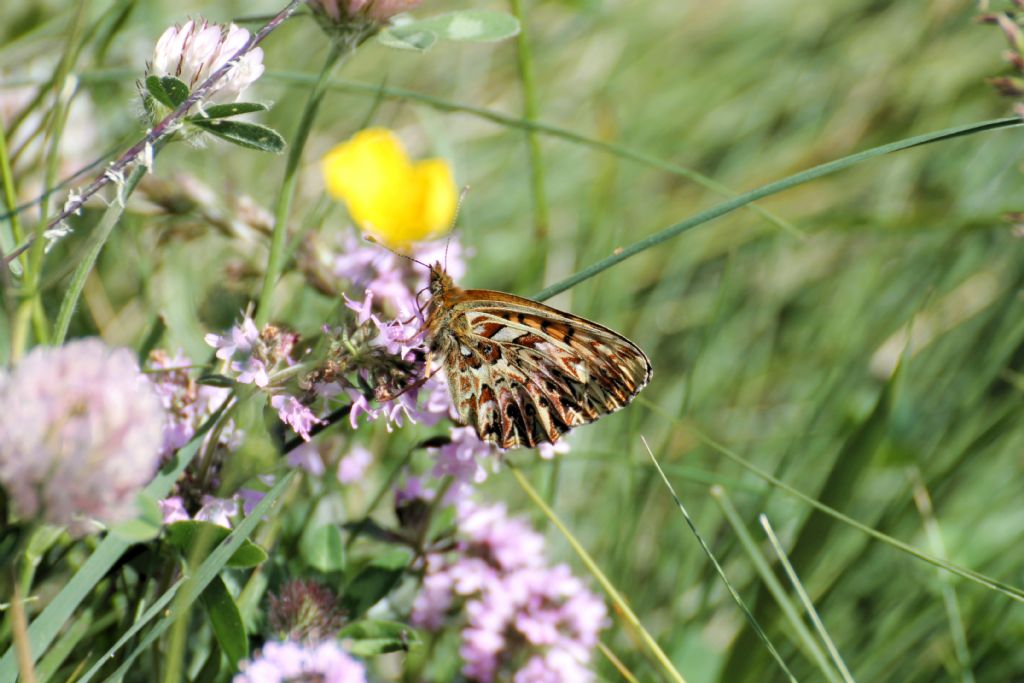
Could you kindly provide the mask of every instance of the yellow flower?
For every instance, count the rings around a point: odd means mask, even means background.
[[[414,162],[410,161],[398,138],[388,129],[375,128],[362,131],[326,154],[321,162],[327,191],[333,196],[344,201],[353,220],[359,227],[393,248],[400,249],[411,243],[439,236],[450,229],[457,205],[457,193],[451,169],[443,159],[431,159]]]

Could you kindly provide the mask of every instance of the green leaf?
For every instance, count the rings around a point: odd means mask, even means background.
[[[201,113],[193,116],[187,117],[187,121],[194,122],[200,120],[207,120],[231,117],[243,114],[263,111],[267,111],[268,107],[262,103],[242,102],[237,103],[210,105],[204,106]]]
[[[181,580],[171,588],[179,591],[174,604],[168,609],[160,608],[159,613],[163,616],[138,643],[135,648],[124,660],[108,680],[122,680],[125,674],[133,665],[137,657],[146,650],[179,618],[189,610],[191,605],[227,564],[291,481],[294,473],[289,473],[282,477],[253,510],[206,559],[189,578]],[[126,634],[104,657],[101,662],[108,660],[128,639]],[[79,682],[84,683],[99,667],[99,663]],[[133,624],[129,631],[136,632],[142,627],[138,624]],[[146,620],[152,618],[152,608],[143,615]],[[166,604],[167,594],[158,599],[162,604]]]
[[[320,526],[308,527],[303,533],[300,540],[300,553],[308,565],[322,572],[342,571],[345,567],[345,560],[344,543],[340,528],[335,524],[325,524]]]
[[[31,623],[28,630],[32,661],[36,659],[47,649],[78,607],[132,544],[112,535],[107,535],[81,568],[75,572],[58,594]],[[146,492],[157,498],[166,496],[177,479],[198,451],[206,432],[220,412],[201,427],[191,442],[179,450],[177,454],[146,488]],[[14,648],[10,647],[0,659],[0,683],[14,683],[18,669]]]
[[[171,108],[176,108],[182,104],[188,97],[190,93],[189,87],[183,82],[175,77],[165,76],[160,79],[162,87],[172,104]]]
[[[506,13],[483,9],[471,9],[444,14],[421,20],[398,24],[388,28],[379,34],[380,42],[390,47],[423,51],[427,50],[440,38],[448,40],[464,42],[492,42],[512,37],[519,33],[520,27],[516,18]]]
[[[358,618],[389,593],[400,581],[408,564],[408,554],[403,552],[391,552],[375,558],[354,577],[346,587],[340,602],[343,608],[352,618]]]
[[[280,153],[284,150],[286,143],[282,136],[271,128],[258,124],[247,122],[218,119],[214,120],[191,120],[192,125],[229,142],[240,146],[267,152]]]
[[[378,35],[378,39],[381,44],[393,48],[425,52],[437,42],[437,35],[431,31],[419,29],[408,29],[402,25],[382,30]]]
[[[162,105],[170,109],[174,109],[174,105],[169,94],[164,88],[160,77],[152,75],[146,78],[145,83],[146,89],[153,98]]]
[[[520,30],[519,22],[514,16],[501,12],[483,9],[470,9],[439,15],[413,23],[420,29],[432,31],[440,37],[448,40],[466,42],[493,42],[509,38],[518,34]]]
[[[162,515],[158,500],[150,494],[144,491],[137,496],[136,501],[139,514],[135,519],[129,520],[114,525],[109,529],[111,533],[125,540],[133,542],[144,542],[157,537],[162,530]]]
[[[235,384],[234,380],[224,375],[212,373],[206,373],[197,378],[197,383],[203,385],[212,386],[222,388],[232,388]]]
[[[167,525],[167,542],[177,548],[187,558],[191,557],[191,551],[201,540],[204,546],[211,549],[218,545],[230,534],[231,530],[208,521],[192,520],[183,520]],[[267,553],[260,547],[247,539],[243,539],[238,548],[227,562],[227,566],[234,568],[249,568],[259,565],[267,559]],[[202,534],[210,534],[203,539]]]
[[[370,657],[385,653],[400,651],[407,651],[414,647],[420,646],[421,642],[415,630],[403,623],[373,620],[363,620],[349,624],[340,631],[339,637],[346,640],[345,650],[359,657]]]
[[[222,577],[218,576],[213,579],[200,596],[200,600],[207,611],[213,630],[221,649],[227,657],[233,669],[237,670],[239,662],[249,656],[248,638],[241,614]]]

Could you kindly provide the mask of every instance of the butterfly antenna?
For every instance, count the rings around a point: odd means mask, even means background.
[[[425,263],[413,257],[395,250],[379,241],[371,235],[364,235],[365,240],[381,247],[397,256],[418,264],[428,269],[428,271],[431,267]]]
[[[461,190],[459,196],[449,232],[446,241],[443,260],[443,266],[446,273],[447,271],[447,262],[448,248],[450,243],[451,235],[453,231],[464,201],[470,188],[470,185],[464,185]]]

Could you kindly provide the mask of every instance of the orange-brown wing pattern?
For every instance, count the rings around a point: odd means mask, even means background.
[[[467,290],[451,303],[452,323],[449,329],[456,343],[449,346],[444,360],[452,399],[462,422],[474,426],[480,438],[501,448],[532,447],[545,442],[554,442],[570,428],[593,421],[626,405],[651,378],[651,365],[642,351],[629,340],[600,325],[529,300],[502,293],[483,290]],[[462,315],[467,325],[460,324]]]

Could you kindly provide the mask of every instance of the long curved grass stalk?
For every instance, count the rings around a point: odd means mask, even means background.
[[[654,658],[661,666],[666,676],[677,683],[686,683],[684,679],[655,640],[643,626],[639,619],[619,592],[605,575],[595,561],[577,540],[517,467],[510,465],[510,469],[517,482],[530,499],[559,531],[568,542],[587,569],[599,583],[617,610],[628,624],[639,636]]]
[[[736,196],[737,192],[712,178],[690,168],[671,163],[654,156],[626,146],[595,139],[572,130],[541,121],[513,116],[490,109],[452,101],[405,88],[378,85],[341,79],[332,79],[329,86],[332,90],[410,101],[425,105],[439,111],[463,113],[507,127],[537,133],[562,140],[635,162],[689,179],[694,183],[725,196]],[[803,231],[774,213],[753,204],[751,210],[786,232],[802,238]],[[284,72],[269,72],[263,77],[294,83],[311,83],[313,78],[309,75]]]
[[[295,134],[289,146],[284,177],[275,204],[274,225],[268,259],[255,319],[257,326],[263,326],[270,318],[270,301],[284,266],[288,220],[298,181],[298,174],[301,158],[326,91],[326,84],[330,75],[344,56],[355,47],[332,43],[329,53],[308,96]]]
[[[953,127],[917,136],[880,146],[825,163],[760,187],[719,204],[634,243],[533,295],[534,299],[542,301],[563,292],[580,283],[627,259],[690,230],[758,200],[883,155],[943,140],[1009,127],[1024,125],[1024,120],[1017,117],[1008,117]]]

